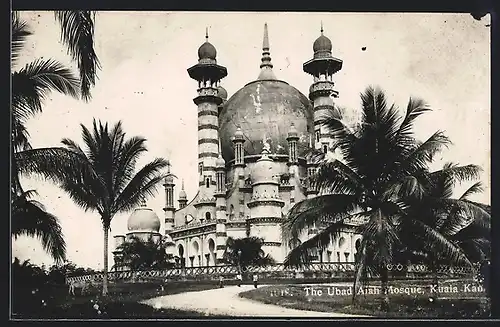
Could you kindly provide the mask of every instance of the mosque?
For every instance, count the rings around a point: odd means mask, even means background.
[[[178,207],[174,203],[174,178],[169,176],[165,180],[164,235],[160,233],[160,219],[145,203],[134,211],[128,219],[128,234],[114,236],[117,247],[134,236],[146,238],[162,239],[172,244],[168,249],[176,258],[178,265],[185,267],[213,266],[221,264],[228,236],[236,239],[255,235],[264,239],[263,250],[279,263],[283,261],[293,245],[284,243],[281,237],[281,224],[285,219],[290,208],[299,201],[317,196],[317,191],[308,185],[307,176],[314,173],[318,166],[306,156],[313,148],[334,156],[338,156],[333,148],[332,137],[318,123],[323,112],[332,108],[338,95],[334,88],[333,75],[341,70],[343,61],[332,56],[332,42],[322,33],[313,43],[313,58],[303,64],[303,71],[313,77],[309,92],[309,98],[288,83],[276,77],[271,59],[267,23],[264,27],[263,49],[258,78],[248,83],[230,97],[219,82],[228,74],[227,68],[217,63],[217,49],[207,40],[198,49],[199,62],[186,71],[198,84],[197,96],[193,100],[198,109],[198,161],[199,191],[190,201],[182,185],[178,198]],[[354,226],[360,222],[350,221],[338,238],[332,240],[330,247],[312,259],[318,262],[352,262],[362,236],[354,233]],[[315,234],[321,226],[311,226],[299,242]],[[115,262],[119,263],[121,255],[119,251],[114,251]]]

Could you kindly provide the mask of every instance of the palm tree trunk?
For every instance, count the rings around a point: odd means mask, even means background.
[[[388,284],[388,270],[386,266],[387,265],[383,265],[382,264],[380,273],[381,285],[381,289],[382,297],[381,310],[384,311],[388,311],[389,307],[389,303]]]
[[[103,280],[103,284],[102,295],[105,296],[108,294],[108,246],[109,228],[108,226],[104,226],[104,265]]]

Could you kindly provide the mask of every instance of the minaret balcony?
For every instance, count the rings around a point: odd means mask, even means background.
[[[202,87],[197,90],[199,96],[218,96],[218,90],[217,88],[209,87]]]

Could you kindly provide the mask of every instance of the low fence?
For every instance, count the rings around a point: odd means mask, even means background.
[[[130,282],[162,280],[211,280],[218,279],[221,275],[225,278],[235,278],[238,273],[238,267],[230,265],[221,265],[219,266],[191,267],[156,270],[122,271],[118,271],[108,272],[108,279],[111,283],[116,282]],[[296,267],[287,267],[283,264],[276,264],[265,266],[252,266],[243,268],[243,273],[249,275],[258,274],[260,280],[279,279],[302,279],[306,278],[323,279],[354,278],[355,263],[311,263]],[[413,278],[432,278],[435,274],[424,265],[388,265],[389,272],[392,277]],[[457,267],[443,266],[438,268],[436,272],[438,276],[454,277],[461,278],[467,277],[472,278],[476,272],[472,267]],[[65,278],[67,284],[78,282],[91,281],[101,281],[103,277],[103,273],[98,273],[90,275],[69,277]]]

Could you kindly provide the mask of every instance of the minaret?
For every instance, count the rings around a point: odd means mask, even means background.
[[[239,180],[239,187],[243,187],[244,181],[244,170],[245,166],[244,157],[244,145],[245,141],[243,133],[239,125],[232,140],[234,147],[235,156],[234,167],[234,178]]]
[[[315,149],[320,150],[326,153],[329,151],[332,141],[330,135],[326,132],[324,127],[320,125],[320,121],[323,117],[325,113],[335,107],[334,98],[338,98],[338,92],[334,90],[333,75],[342,69],[342,60],[332,57],[332,43],[327,37],[323,35],[323,25],[321,22],[321,36],[314,42],[313,47],[314,55],[312,59],[303,64],[303,71],[313,76],[314,83],[311,85],[309,97],[313,102],[314,114],[314,126],[315,130],[314,141]]]
[[[223,264],[223,256],[226,249],[226,242],[227,238],[226,227],[226,205],[226,183],[225,162],[222,156],[221,152],[220,143],[219,144],[219,156],[216,162],[216,191],[214,195],[216,199],[216,264]]]
[[[208,29],[206,35],[206,42],[201,45],[198,51],[199,63],[187,69],[190,77],[198,82],[198,95],[193,101],[198,107],[198,149],[199,179],[200,193],[206,198],[212,198],[215,191],[215,162],[218,157],[218,142],[219,138],[218,107],[222,102],[218,87],[221,79],[227,76],[227,69],[217,64],[216,57],[217,52],[214,46],[208,42]]]
[[[273,159],[269,157],[270,151],[269,144],[265,142],[261,157],[252,168],[251,176],[252,180],[252,196],[251,200],[247,205],[250,210],[250,217],[248,222],[250,226],[250,236],[264,237],[264,243],[263,250],[271,255],[276,261],[281,262],[283,257],[281,237],[282,209],[285,203],[281,199],[279,192],[279,172]]]
[[[292,123],[289,130],[287,139],[288,143],[289,152],[288,163],[289,169],[290,181],[294,187],[294,189],[291,194],[291,201],[294,201],[297,195],[296,193],[298,189],[299,181],[298,158],[298,154],[297,143],[299,139],[298,133],[293,123]]]
[[[172,232],[174,225],[174,215],[175,211],[174,202],[174,175],[171,174],[170,169],[170,163],[167,166],[167,175],[164,182],[165,194],[165,206],[163,209],[165,213],[165,240],[167,243],[171,243],[172,239],[169,232]],[[173,253],[173,248],[167,246],[167,251]]]
[[[184,182],[184,180],[182,180],[182,184],[180,193],[179,194],[179,200],[178,198],[179,205],[179,209],[184,209],[182,208],[186,207],[188,201],[187,199],[187,195],[185,191]]]

